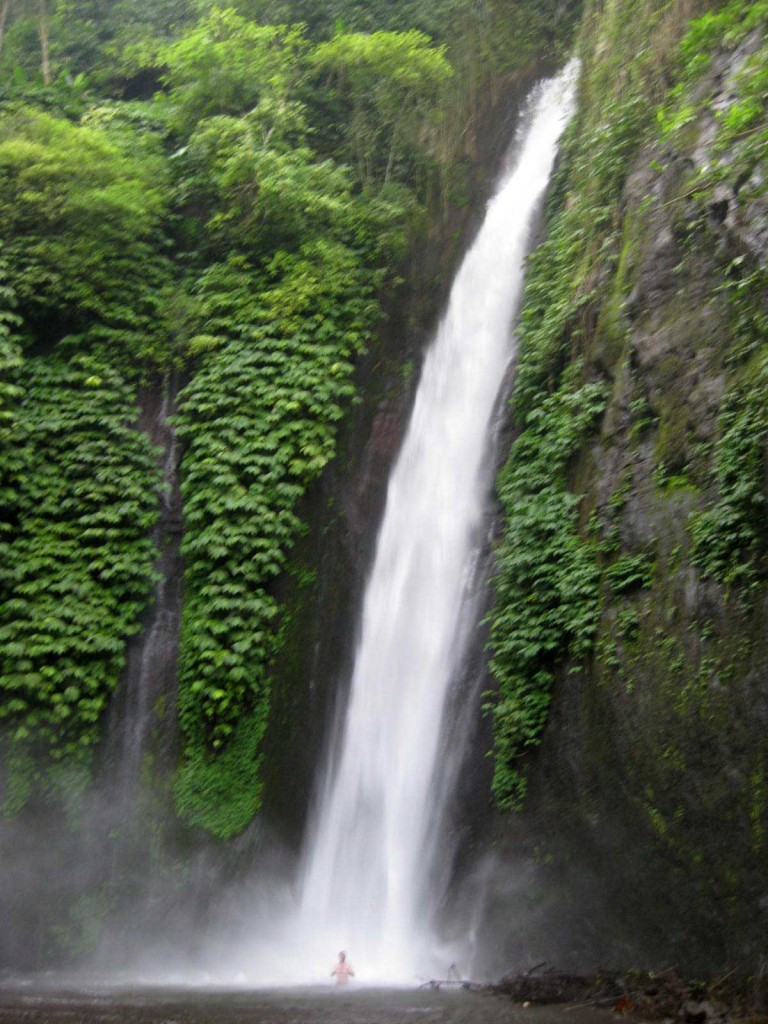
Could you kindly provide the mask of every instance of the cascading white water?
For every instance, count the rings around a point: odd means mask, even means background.
[[[451,961],[430,933],[428,880],[435,864],[441,794],[446,789],[436,784],[452,752],[439,750],[444,711],[450,685],[460,672],[471,628],[465,598],[483,536],[484,514],[491,485],[490,428],[502,383],[513,354],[512,320],[519,301],[530,228],[552,170],[559,138],[572,111],[577,69],[575,60],[556,78],[539,86],[532,97],[526,129],[518,140],[516,160],[489,204],[485,221],[454,282],[446,314],[426,358],[409,429],[390,479],[385,510],[365,599],[346,717],[332,752],[326,782],[318,801],[306,854],[297,915],[260,928],[259,949],[250,951],[248,975],[263,984],[326,979],[338,949],[348,949],[359,980],[396,984],[439,975]]]
[[[559,138],[572,109],[576,67],[573,61],[559,77],[539,87],[516,163],[490,203],[484,223],[455,280],[444,319],[426,359],[409,429],[389,483],[385,512],[363,608],[362,624],[340,749],[319,804],[302,893],[304,928],[323,932],[326,945],[349,948],[363,972],[390,981],[412,979],[420,966],[428,968],[430,936],[424,934],[425,908],[424,880],[436,854],[426,827],[435,821],[433,798],[443,711],[449,686],[460,668],[465,646],[460,642],[465,581],[475,559],[490,485],[487,446],[493,409],[511,357],[511,323],[520,295],[530,227],[553,166]]]

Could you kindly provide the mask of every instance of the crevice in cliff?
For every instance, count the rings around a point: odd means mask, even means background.
[[[138,426],[157,448],[163,479],[160,516],[151,536],[159,554],[155,569],[157,578],[152,603],[144,615],[141,632],[129,642],[124,670],[112,701],[108,717],[101,775],[108,787],[114,787],[120,803],[130,806],[142,784],[142,763],[147,754],[161,755],[167,767],[171,767],[176,745],[175,703],[179,634],[182,602],[183,560],[181,554],[183,515],[180,487],[180,446],[172,424],[180,385],[180,374],[174,370],[162,382],[142,388],[139,395],[140,414]]]

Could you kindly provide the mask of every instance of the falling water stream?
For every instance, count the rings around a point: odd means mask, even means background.
[[[172,686],[177,674],[178,636],[182,601],[180,539],[182,523],[181,495],[179,487],[180,447],[172,423],[180,385],[177,374],[173,373],[164,383],[162,394],[146,396],[143,428],[162,453],[161,466],[164,486],[161,495],[161,513],[152,535],[160,553],[153,603],[144,632],[129,645],[126,667],[108,728],[108,751],[114,764],[112,800],[123,818],[130,814],[129,808],[139,795],[143,760],[151,746],[152,734],[161,726],[158,705],[169,704],[173,698]]]
[[[531,225],[555,161],[558,140],[571,113],[577,72],[573,61],[558,77],[539,86],[531,100],[526,127],[518,141],[515,160],[489,204],[485,220],[455,279],[444,318],[427,355],[409,428],[389,483],[385,510],[365,599],[346,717],[318,802],[305,861],[299,922],[302,945],[316,936],[316,956],[347,947],[360,975],[375,981],[404,982],[448,965],[431,932],[427,880],[439,854],[435,781],[452,755],[439,745],[446,698],[461,668],[472,623],[463,621],[466,595],[482,538],[493,464],[488,455],[490,429],[502,383],[513,354],[512,322],[519,301]]]

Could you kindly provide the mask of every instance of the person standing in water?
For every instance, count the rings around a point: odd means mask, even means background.
[[[335,976],[336,980],[337,986],[342,987],[347,985],[349,977],[354,975],[354,971],[351,965],[347,960],[345,951],[339,952],[339,958],[337,963],[331,972],[331,976]]]

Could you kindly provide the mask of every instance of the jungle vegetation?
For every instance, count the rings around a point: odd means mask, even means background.
[[[260,743],[269,713],[272,665],[282,643],[284,611],[273,590],[304,527],[297,510],[301,497],[335,454],[337,429],[355,395],[354,362],[371,345],[406,256],[425,223],[464,201],[471,146],[482,112],[509,80],[555,54],[571,30],[578,3],[489,0],[245,0],[219,5],[201,0],[0,0],[0,495],[0,737],[9,771],[3,812],[17,814],[33,795],[48,792],[54,763],[90,771],[128,643],[152,599],[157,552],[151,538],[163,487],[155,449],[137,428],[139,388],[178,373],[185,379],[175,427],[181,440],[185,570],[178,706],[181,749],[175,784],[176,807],[182,820],[225,838],[243,830],[260,806]]]

